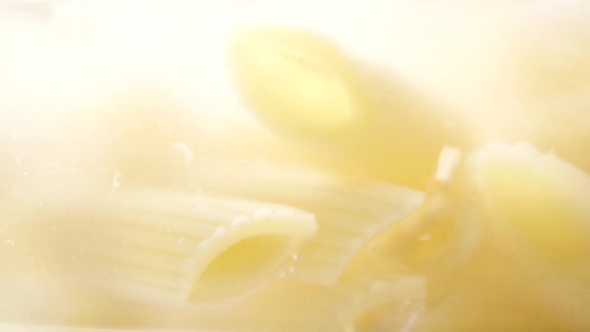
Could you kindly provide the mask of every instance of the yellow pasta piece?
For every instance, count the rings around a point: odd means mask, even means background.
[[[523,249],[523,254],[539,256],[558,264],[576,263],[590,256],[590,177],[581,170],[552,154],[542,153],[526,142],[512,146],[496,142],[481,150],[472,158],[475,180],[492,226],[510,247]]]
[[[241,92],[249,104],[253,105],[263,120],[281,130],[295,136],[329,137],[358,129],[370,114],[363,109],[367,106],[368,99],[352,63],[336,46],[317,35],[298,29],[281,28],[272,30],[251,28],[240,32],[234,37],[231,53],[232,67]],[[288,89],[277,83],[282,81],[289,85]],[[307,49],[299,46],[305,44]]]
[[[590,302],[588,246],[587,241],[589,226],[587,192],[590,187],[587,174],[553,155],[542,153],[525,143],[514,146],[502,143],[495,143],[475,153],[459,166],[451,177],[452,182],[437,181],[423,207],[412,217],[396,225],[366,246],[346,273],[354,275],[369,273],[399,273],[405,270],[414,273],[423,273],[428,279],[428,304],[414,330],[419,331],[453,331],[469,329],[519,331],[525,329],[548,330],[586,330],[590,324],[585,311]],[[439,179],[448,179],[445,165],[453,165],[452,158],[441,158]]]
[[[293,256],[293,264],[287,272],[292,273],[303,280],[327,286],[331,285],[336,281],[350,261],[366,242],[394,223],[405,218],[423,202],[423,194],[414,190],[375,181],[350,179],[312,169],[274,165],[270,163],[252,161],[244,163],[217,163],[209,166],[201,165],[193,174],[195,181],[206,191],[244,197],[297,207],[315,214],[320,227],[316,236],[304,247]]]
[[[342,279],[347,280],[365,279],[369,285],[371,276],[378,280],[387,276],[395,276],[411,274],[422,275],[430,281],[428,298],[430,302],[435,302],[447,296],[455,280],[455,272],[469,262],[480,249],[482,237],[482,229],[477,202],[472,199],[473,193],[465,189],[463,184],[461,151],[452,147],[445,147],[440,154],[438,169],[435,173],[423,204],[407,218],[383,231],[367,243],[346,269]],[[385,304],[375,311],[384,313],[388,311],[393,305]]]
[[[521,264],[532,273],[540,275],[535,282],[546,296],[545,300],[552,311],[566,317],[570,325],[582,330],[587,329],[590,324],[585,311],[577,309],[590,306],[590,177],[580,169],[566,162],[553,154],[540,152],[528,143],[513,145],[494,143],[481,150],[473,156],[471,165],[476,188],[479,190],[484,210],[491,228],[501,245]]]
[[[57,220],[60,230],[69,235],[65,244],[59,244],[62,257],[74,256],[68,264],[68,269],[81,264],[83,277],[120,294],[157,301],[188,301],[192,303],[212,302],[238,298],[258,288],[287,269],[293,254],[312,238],[317,231],[314,215],[290,207],[245,200],[190,194],[177,194],[154,191],[116,193],[108,198],[74,198],[49,207],[58,213]]]
[[[369,175],[416,188],[425,189],[430,175],[433,171],[439,151],[445,145],[468,147],[477,139],[461,116],[451,112],[445,105],[416,90],[411,86],[380,69],[354,60],[329,39],[304,29],[272,27],[238,30],[232,50],[233,76],[248,106],[268,124],[279,131],[304,140],[316,150],[319,157],[325,159],[327,155],[343,164],[353,164]]]

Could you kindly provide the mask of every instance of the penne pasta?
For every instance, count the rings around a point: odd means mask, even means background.
[[[590,254],[590,246],[588,242],[590,238],[590,200],[588,199],[590,191],[590,176],[578,168],[551,154],[541,153],[530,144],[524,143],[513,145],[494,143],[477,152],[472,158],[472,173],[477,187],[481,192],[482,199],[494,230],[503,236],[512,236],[506,239],[506,244],[520,246],[524,243],[534,248],[549,261],[565,263],[574,262]]]
[[[352,63],[337,46],[319,36],[300,29],[264,29],[250,28],[239,32],[234,38],[230,56],[234,77],[238,84],[238,88],[247,102],[267,124],[295,137],[333,138],[340,137],[347,133],[356,133],[371,116],[368,99],[369,94],[360,83],[359,74]],[[284,89],[275,83],[288,78],[292,89]]]
[[[327,286],[334,284],[350,261],[367,241],[396,222],[405,218],[422,203],[423,194],[413,190],[380,182],[355,180],[304,168],[277,166],[269,163],[252,161],[244,164],[225,163],[207,166],[202,164],[195,170],[194,179],[205,190],[228,195],[244,197],[297,207],[316,214],[319,230],[317,235],[304,247],[294,255],[293,264],[289,271],[303,280]]]
[[[101,198],[75,198],[37,210],[44,216],[53,215],[45,227],[56,226],[66,235],[63,243],[53,243],[56,258],[66,260],[66,268],[82,273],[84,280],[91,280],[93,285],[113,291],[117,294],[150,301],[208,303],[237,298],[255,290],[287,269],[293,255],[318,232],[313,214],[289,207],[239,199],[201,195],[142,190],[135,192],[123,192]],[[31,218],[31,228],[36,227],[42,217],[38,215]]]
[[[270,127],[286,135],[304,142],[323,159],[327,155],[343,164],[360,165],[366,174],[414,188],[425,189],[441,148],[445,145],[454,145],[466,148],[471,146],[477,136],[462,116],[454,113],[448,105],[426,94],[402,79],[382,69],[352,58],[331,39],[302,28],[290,28],[278,26],[257,27],[239,26],[230,53],[233,77],[246,105]],[[284,89],[281,82],[289,82],[289,89]]]

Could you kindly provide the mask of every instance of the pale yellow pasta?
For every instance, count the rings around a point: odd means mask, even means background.
[[[201,165],[193,174],[195,181],[201,185],[203,190],[261,200],[293,206],[314,213],[320,227],[318,233],[309,243],[293,256],[293,265],[286,271],[303,280],[327,286],[332,285],[339,277],[350,261],[366,242],[397,221],[404,219],[422,203],[424,194],[410,189],[373,181],[356,180],[305,168],[298,168],[253,161],[244,163],[218,163],[209,166]]]
[[[91,284],[128,297],[151,301],[164,301],[200,303],[236,298],[258,288],[287,269],[293,254],[318,231],[313,214],[289,207],[231,198],[214,197],[198,194],[172,193],[145,191],[119,193],[103,198],[74,198],[41,210],[44,216],[57,211],[56,224],[67,236],[65,243],[53,243],[59,247],[56,256],[62,260],[67,260],[66,268],[81,272]],[[40,217],[30,219],[32,223],[39,222]]]
[[[528,143],[513,144],[493,143],[480,150],[472,156],[469,170],[474,186],[479,193],[489,225],[500,246],[530,274],[536,276],[531,284],[536,286],[539,292],[543,294],[541,302],[562,320],[575,330],[586,330],[590,325],[590,320],[584,309],[590,305],[590,243],[590,176],[582,170],[551,153],[543,153]]]
[[[237,31],[231,54],[232,74],[244,102],[265,124],[288,137],[295,137],[306,144],[322,158],[329,158],[340,161],[337,168],[341,169],[355,165],[371,176],[419,189],[426,188],[440,149],[446,144],[468,148],[476,136],[471,131],[472,126],[449,108],[444,101],[425,93],[394,73],[357,60],[340,48],[332,38],[324,37],[319,32],[298,28],[272,26],[245,28]],[[285,88],[278,82],[289,82],[289,88]]]
[[[531,254],[553,264],[564,264],[577,263],[581,258],[590,256],[590,245],[588,241],[590,234],[590,176],[580,169],[551,153],[542,153],[533,146],[527,143],[512,145],[501,143],[493,143],[478,151],[471,159],[471,168],[474,184],[479,191],[494,231],[505,237],[505,244],[515,248],[526,247],[520,254],[525,255],[525,251],[530,251],[526,258]]]
[[[274,30],[259,28],[240,29],[234,38],[230,56],[234,76],[240,91],[249,105],[253,106],[266,123],[293,136],[332,138],[358,131],[371,114],[366,110],[368,102],[368,92],[360,83],[359,75],[352,63],[339,48],[320,36],[301,29],[278,28]],[[286,89],[275,82],[288,79],[291,89]],[[300,44],[307,45],[307,49]]]

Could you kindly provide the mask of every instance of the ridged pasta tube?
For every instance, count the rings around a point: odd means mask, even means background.
[[[81,199],[78,204],[64,204],[61,209],[70,215],[61,217],[64,231],[73,239],[62,251],[76,250],[75,264],[68,267],[81,266],[86,278],[91,279],[97,285],[122,294],[145,300],[200,303],[236,298],[258,288],[287,268],[287,264],[294,253],[313,237],[317,230],[314,215],[298,209],[246,200],[201,195],[166,193],[155,191],[136,191],[116,194],[106,199]]]
[[[304,280],[327,286],[333,285],[350,261],[365,243],[397,221],[404,219],[423,202],[423,193],[413,190],[380,182],[350,179],[312,169],[282,166],[264,162],[253,162],[246,163],[219,163],[209,166],[201,165],[193,175],[195,179],[203,188],[214,192],[283,204],[299,208],[315,213],[319,227],[318,233],[309,243],[293,256],[293,262],[288,272]]]

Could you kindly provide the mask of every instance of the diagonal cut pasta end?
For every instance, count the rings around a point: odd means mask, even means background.
[[[293,254],[312,238],[318,229],[313,215],[292,208],[271,206],[259,210],[249,215],[243,214],[237,217],[228,225],[219,227],[207,238],[200,243],[193,257],[188,261],[187,268],[191,271],[187,280],[188,289],[187,294],[189,300],[196,303],[216,300],[249,293],[279,274],[287,268]]]
[[[492,143],[475,154],[471,159],[477,187],[481,193],[482,200],[492,227],[504,242],[521,254],[533,257],[543,257],[555,263],[566,264],[578,261],[590,255],[590,221],[590,177],[581,170],[552,154],[540,152],[527,142],[514,145],[499,143]]]
[[[266,124],[286,134],[306,138],[339,136],[357,129],[365,121],[368,96],[365,92],[352,61],[330,40],[312,32],[301,29],[282,27],[259,27],[242,29],[234,35],[230,57],[233,78],[243,98]]]
[[[406,218],[424,202],[424,194],[411,189],[373,180],[349,178],[311,168],[292,166],[288,167],[266,161],[259,161],[246,164],[220,163],[213,166],[201,166],[195,176],[199,184],[208,190],[226,195],[239,196],[298,208],[314,214],[319,228],[317,235],[294,256],[293,266],[289,274],[298,279],[327,287],[333,285],[363,246],[378,234],[397,222]]]
[[[122,191],[107,198],[81,198],[52,208],[60,211],[58,217],[69,236],[67,243],[55,243],[61,249],[55,254],[67,260],[73,250],[80,253],[68,267],[83,272],[83,279],[105,291],[144,302],[211,305],[240,298],[264,285],[289,267],[294,253],[311,240],[318,230],[314,215],[303,210],[281,205],[228,197],[144,189],[133,191]]]

